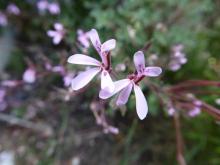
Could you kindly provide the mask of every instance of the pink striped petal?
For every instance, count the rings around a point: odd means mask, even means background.
[[[143,93],[139,86],[135,85],[134,84],[134,89],[136,101],[136,109],[138,116],[141,119],[139,120],[143,120],[146,116],[148,112],[148,107],[147,102]]]
[[[98,34],[96,30],[94,29],[93,29],[89,32],[89,36],[92,43],[94,47],[97,51],[99,53],[101,53],[101,42]]]
[[[100,68],[94,67],[96,68],[92,68],[81,73],[72,80],[71,85],[72,89],[74,90],[78,90],[82,88],[88,84],[94,77],[97,73],[98,74],[99,71],[100,73]]]
[[[131,91],[133,86],[131,82],[128,86],[121,90],[121,92],[120,92],[116,102],[116,106],[117,104],[118,106],[126,104],[130,95]]]
[[[75,55],[70,56],[67,61],[70,63],[74,64],[87,65],[100,66],[101,64],[99,61],[89,56],[81,54],[73,54]]]
[[[162,72],[162,69],[159,67],[146,67],[144,71],[144,75],[147,76],[151,77],[155,77],[159,76]]]
[[[115,39],[111,39],[107,41],[102,44],[101,48],[101,52],[109,51],[115,48],[116,44],[116,40]]]
[[[111,93],[113,92],[115,87],[114,88],[114,84],[108,72],[109,71],[103,70],[101,74],[101,89],[107,91]]]
[[[109,98],[117,93],[128,85],[130,85],[128,84],[132,82],[128,79],[124,79],[122,80],[121,80],[114,82],[114,86],[115,88],[113,92],[112,93],[108,91],[104,90],[102,90],[99,92],[99,96],[101,99],[105,99]]]
[[[138,72],[142,73],[145,67],[145,60],[144,55],[142,51],[139,51],[135,53],[133,59],[136,69]]]

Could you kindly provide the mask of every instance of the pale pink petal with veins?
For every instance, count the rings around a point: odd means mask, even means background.
[[[109,51],[115,48],[116,46],[116,40],[115,39],[112,39],[108,40],[102,44],[101,49],[102,52]]]
[[[120,106],[126,104],[128,100],[132,90],[133,85],[131,82],[128,86],[121,90],[118,96],[116,103],[117,106]]]
[[[93,29],[89,32],[89,36],[92,43],[94,47],[101,56],[101,42],[98,34],[96,30],[94,29]]]
[[[119,80],[115,82],[114,83],[115,88],[113,92],[111,92],[104,90],[100,90],[99,95],[100,98],[102,99],[106,99],[111,97],[120,91],[124,88],[130,84],[128,83],[131,83],[130,79],[121,79],[123,80]]]
[[[74,64],[87,65],[100,66],[101,64],[99,61],[89,56],[81,54],[76,54],[71,56],[70,56],[67,61],[70,63]]]
[[[142,73],[144,71],[145,65],[145,60],[144,55],[142,51],[139,51],[135,53],[133,59],[136,69],[138,73]]]
[[[139,86],[135,85],[134,84],[134,88],[136,103],[136,109],[139,119],[142,120],[145,118],[148,112],[148,107],[147,102],[144,95]]]
[[[101,89],[107,91],[111,93],[113,92],[115,87],[113,82],[108,72],[104,70],[103,70],[101,74]]]
[[[71,85],[73,90],[78,90],[82,88],[88,84],[94,77],[96,75],[100,72],[100,68],[96,67],[97,68],[92,68],[83,72],[78,75],[72,80]]]
[[[144,71],[144,75],[147,76],[151,77],[155,77],[159,76],[162,72],[162,69],[159,67],[146,67]]]

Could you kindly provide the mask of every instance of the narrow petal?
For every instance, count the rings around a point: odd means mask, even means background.
[[[146,117],[148,111],[148,107],[147,102],[143,93],[139,86],[135,85],[134,84],[134,89],[136,101],[136,110],[139,118],[142,120]]]
[[[87,65],[100,66],[101,64],[99,61],[89,56],[81,54],[73,54],[75,55],[70,56],[67,61],[70,63],[74,64]]]
[[[107,41],[102,44],[101,48],[101,52],[109,51],[115,48],[116,46],[116,40],[115,39],[111,39]]]
[[[57,31],[62,31],[64,29],[62,24],[60,23],[56,23],[55,22],[54,27]]]
[[[55,45],[56,45],[60,43],[62,39],[62,36],[58,34],[55,36],[54,35],[53,42]]]
[[[49,30],[48,29],[47,34],[49,37],[53,37],[57,35],[57,32],[53,30]]]
[[[139,51],[135,53],[133,59],[136,69],[138,72],[143,72],[143,71],[145,67],[145,62],[144,53],[141,51]]]
[[[144,71],[144,75],[146,76],[155,77],[159,76],[162,72],[162,69],[159,67],[146,67]]]
[[[100,68],[95,67],[97,68],[92,68],[81,73],[73,79],[71,83],[73,91],[74,90],[78,90],[82,88],[88,84],[100,70]]]
[[[94,29],[92,29],[89,33],[89,37],[94,47],[97,51],[99,53],[101,53],[101,42],[99,38],[99,36],[96,30]]]
[[[132,82],[128,79],[124,79],[114,82],[114,86],[115,88],[113,92],[112,93],[108,91],[104,90],[102,90],[99,92],[99,96],[101,99],[105,99],[109,98],[117,93],[128,85],[130,85],[128,84]]]
[[[121,92],[120,92],[116,102],[116,106],[117,104],[118,106],[126,104],[130,95],[132,88],[132,87],[133,86],[131,82],[128,86],[121,90]]]
[[[115,87],[113,82],[108,72],[108,71],[103,70],[101,74],[101,89],[104,90],[105,90],[111,93],[114,91],[114,87]]]

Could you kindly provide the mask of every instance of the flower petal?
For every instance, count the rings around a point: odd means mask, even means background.
[[[114,95],[121,90],[131,83],[130,79],[124,79],[114,82],[114,86],[115,88],[113,92],[112,93],[108,91],[104,90],[102,90],[99,92],[99,96],[101,99],[105,99],[109,98]]]
[[[146,117],[148,111],[148,107],[147,102],[143,93],[139,86],[135,85],[134,84],[134,89],[136,101],[136,110],[139,118],[142,120]]]
[[[109,40],[108,40],[101,45],[101,52],[109,51],[115,48],[116,44],[116,40],[115,39],[111,39]]]
[[[154,77],[158,76],[162,73],[162,69],[159,67],[146,67],[144,71],[144,75],[147,76]]]
[[[145,66],[145,62],[144,53],[141,51],[139,51],[135,53],[133,59],[136,69],[138,72],[142,72],[144,70]]]
[[[96,30],[94,29],[92,29],[89,33],[89,37],[94,47],[97,51],[100,55],[101,53],[101,42],[99,38],[99,36]]]
[[[109,71],[103,70],[101,74],[101,89],[107,91],[111,93],[113,92],[115,87],[113,82],[108,72]]]
[[[62,31],[64,29],[62,24],[60,23],[56,23],[55,22],[54,27],[57,31]]]
[[[53,42],[55,45],[56,45],[60,43],[62,39],[62,36],[58,34],[55,36],[54,35]]]
[[[100,70],[100,68],[94,67],[96,68],[92,68],[81,73],[72,80],[71,85],[73,90],[78,90],[82,88],[88,84]]]
[[[52,30],[48,30],[47,33],[47,34],[49,37],[53,37],[57,35],[57,31]]]
[[[100,66],[101,64],[99,61],[89,56],[81,54],[73,54],[75,55],[70,56],[67,61],[70,63],[74,64],[87,65]]]
[[[131,82],[128,86],[121,90],[121,92],[120,92],[116,102],[117,107],[118,106],[123,105],[127,103],[129,97],[133,86]]]

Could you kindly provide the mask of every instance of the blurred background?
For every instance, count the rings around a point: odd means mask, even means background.
[[[146,79],[162,89],[166,89],[189,80],[202,80],[219,81],[220,75],[220,0],[212,0],[101,0],[62,0],[58,1],[48,0],[0,0],[0,7],[0,131],[0,165],[118,165],[165,165],[178,164],[176,158],[176,128],[172,110],[175,109],[178,113],[184,146],[184,156],[187,164],[198,165],[220,165],[220,124],[207,113],[200,112],[199,108],[190,110],[182,107],[171,108],[167,96],[161,95],[166,102],[165,106],[148,85],[143,85],[143,91],[149,104],[149,113],[145,120],[140,121],[136,115],[134,94],[131,96],[126,106],[118,108],[114,105],[114,98],[104,101],[98,98],[100,82],[95,80],[87,87],[77,92],[73,92],[69,86],[72,78],[81,71],[85,70],[85,67],[67,64],[67,58],[71,55],[77,53],[87,54],[98,59],[99,57],[88,38],[89,31],[93,28],[97,30],[102,42],[112,38],[117,40],[116,48],[111,52],[113,68],[121,80],[134,71],[133,54],[151,42],[151,46],[145,53],[146,64],[159,66],[163,69],[163,73],[160,77]],[[213,107],[220,108],[220,92],[219,87],[202,87],[197,91],[184,91],[187,97],[200,99]],[[100,117],[105,124],[99,122]],[[205,88],[205,92],[200,92]]]

